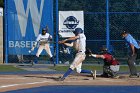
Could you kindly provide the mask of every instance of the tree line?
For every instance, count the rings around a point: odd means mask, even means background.
[[[3,0],[0,0],[0,7],[3,7],[4,5]]]

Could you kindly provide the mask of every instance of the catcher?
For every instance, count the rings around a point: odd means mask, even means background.
[[[102,48],[101,54],[100,55],[96,54],[92,54],[91,50],[89,49],[87,49],[86,54],[88,54],[88,55],[93,57],[96,58],[102,58],[104,61],[103,70],[103,74],[100,76],[104,77],[119,78],[118,73],[117,73],[119,70],[120,66],[118,61],[113,57],[111,53],[108,52],[107,48]]]

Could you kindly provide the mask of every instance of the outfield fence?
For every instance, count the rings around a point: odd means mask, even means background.
[[[20,0],[17,2],[17,6],[15,2],[18,1],[18,0],[5,0],[5,29],[4,33],[6,33],[5,40],[5,62],[8,63],[19,63],[21,59],[24,60],[28,60],[28,57],[34,59],[35,53],[37,52],[35,52],[31,55],[27,52],[31,47],[31,42],[29,41],[34,41],[36,37],[36,31],[34,34],[33,32],[38,25],[43,25],[44,27],[47,23],[49,25],[51,32],[49,33],[53,34],[55,40],[59,39],[56,33],[57,33],[58,29],[57,28],[58,24],[54,24],[59,22],[57,14],[58,16],[58,11],[78,11],[80,10],[84,11],[84,31],[87,38],[87,47],[91,49],[95,53],[100,53],[100,51],[101,47],[106,46],[109,50],[122,64],[126,64],[127,56],[127,46],[126,46],[124,41],[121,37],[121,33],[124,29],[128,31],[133,35],[136,40],[140,40],[140,1],[138,0],[128,1],[130,0],[116,0],[118,1],[112,0],[37,0],[33,0],[38,2],[35,3],[37,6],[38,12],[40,12],[42,8],[40,6],[44,4],[44,5],[48,7],[43,8],[46,9],[49,7],[50,10],[46,10],[50,13],[50,15],[47,19],[45,15],[49,15],[48,14],[45,9],[42,14],[43,18],[40,22],[40,24],[38,24],[38,20],[34,19],[31,10],[28,17],[26,16],[25,12],[29,12],[28,10],[29,8],[34,10],[32,6],[33,5],[29,6],[27,5],[32,3],[30,2],[32,1],[28,2],[30,0],[25,0],[22,3],[23,0]],[[59,45],[52,44],[51,47],[52,51],[56,58],[56,63],[63,64],[67,64],[71,63],[75,55],[74,56],[74,51],[72,48],[68,48],[69,53],[67,53],[63,50],[61,46]],[[50,63],[48,57],[45,53],[45,52],[41,55],[40,59],[40,63]],[[102,60],[98,59],[89,58],[87,57],[86,61],[87,63],[91,63],[102,64]],[[17,48],[18,45],[16,45],[15,41],[21,41],[19,40],[27,41],[29,42],[22,42],[28,46],[24,49],[20,48],[23,46]],[[17,8],[19,8],[18,4],[20,4],[21,3],[24,5],[23,9],[25,10],[23,14],[19,11],[20,16],[18,17],[17,16]],[[21,23],[26,22],[27,20],[27,25],[20,26],[24,29],[24,30],[28,32],[28,34],[25,33],[20,30],[19,19],[20,17],[21,19]],[[9,49],[9,44],[13,44],[6,41],[10,41],[12,40],[15,46],[10,48]],[[139,61],[140,55],[138,55],[138,61],[135,63],[139,64]],[[16,38],[10,38],[10,35],[14,36]],[[50,4],[46,5],[49,1]],[[19,36],[23,35],[27,37]],[[12,19],[12,21],[7,19]],[[41,28],[38,30],[41,31]],[[17,32],[19,35],[16,35]],[[26,21],[22,20],[26,19]]]

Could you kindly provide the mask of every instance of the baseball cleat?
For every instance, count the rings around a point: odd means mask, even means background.
[[[111,78],[117,79],[121,76],[119,76],[118,75]]]
[[[63,77],[59,77],[58,81],[64,81],[66,79]]]
[[[129,78],[139,78],[140,76],[138,75],[130,75]]]

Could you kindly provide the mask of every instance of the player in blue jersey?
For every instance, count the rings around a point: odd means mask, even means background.
[[[139,75],[136,68],[135,63],[137,56],[138,49],[140,49],[140,44],[138,44],[138,43],[132,36],[132,35],[125,31],[123,31],[121,35],[123,35],[121,36],[125,39],[127,46],[128,44],[128,55],[129,53],[128,58],[128,64],[130,71],[130,76],[128,77],[132,78],[135,77],[133,78],[138,77],[139,77]]]

